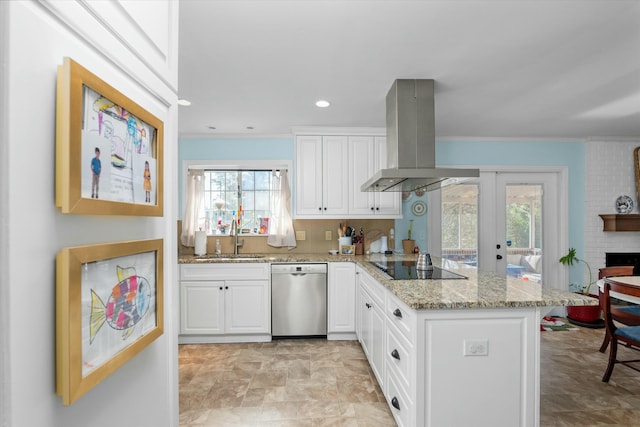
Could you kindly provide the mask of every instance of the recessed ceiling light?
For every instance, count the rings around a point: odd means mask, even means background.
[[[185,106],[190,106],[191,104],[191,102],[185,99],[180,99],[177,101],[178,105]]]
[[[331,104],[329,101],[325,100],[319,100],[317,101],[316,101],[315,105],[320,108],[325,108],[330,106]]]

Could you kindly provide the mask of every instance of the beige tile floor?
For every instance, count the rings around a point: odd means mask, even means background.
[[[181,345],[179,351],[180,401],[180,427],[212,426],[396,426],[358,341],[282,340],[269,343],[200,345]],[[604,330],[581,328],[577,331],[555,332],[541,332],[541,426],[640,426],[640,374],[623,366],[616,366],[610,384],[601,383],[601,378],[608,356],[598,352]],[[619,354],[637,358],[630,350],[621,349]]]

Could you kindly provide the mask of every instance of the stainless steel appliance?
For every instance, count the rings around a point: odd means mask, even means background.
[[[447,279],[466,279],[469,277],[433,266],[431,270],[417,270],[415,261],[392,261],[390,262],[382,261],[380,262],[371,262],[369,263],[375,266],[392,279],[397,280],[428,279],[444,280]]]
[[[387,168],[381,169],[361,186],[361,191],[412,191],[418,189],[433,190],[479,176],[479,169],[463,169],[436,167],[435,162],[435,112],[434,79],[397,79],[392,85],[386,98],[387,148]]]
[[[290,264],[272,264],[271,270],[272,276],[271,288],[272,300],[272,337],[326,336],[327,332],[327,264]]]

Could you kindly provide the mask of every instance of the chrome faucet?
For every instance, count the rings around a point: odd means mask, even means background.
[[[234,255],[238,255],[238,248],[243,246],[244,242],[244,240],[239,241],[238,237],[239,235],[237,227],[237,222],[234,218],[231,225],[230,235],[235,237],[234,238]]]

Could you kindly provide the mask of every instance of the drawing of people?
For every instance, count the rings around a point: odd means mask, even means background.
[[[149,162],[145,160],[145,165],[144,174],[143,176],[144,180],[143,184],[145,192],[146,200],[147,204],[151,202],[150,197],[150,193],[152,189],[151,179],[151,175],[149,167]]]
[[[95,157],[91,160],[92,182],[92,198],[98,198],[99,182],[100,175],[101,171],[101,162],[99,158],[100,156],[100,150],[97,146],[95,149]]]

